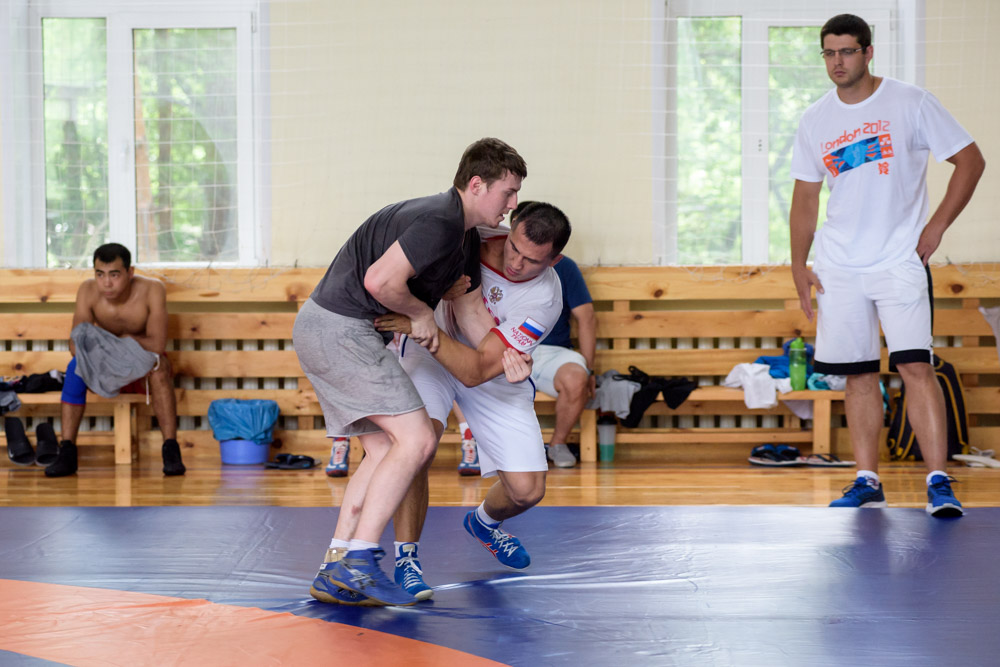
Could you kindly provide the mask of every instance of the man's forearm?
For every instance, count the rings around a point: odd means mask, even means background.
[[[789,219],[790,223],[790,239],[791,261],[792,266],[805,266],[814,237],[818,219],[819,205],[819,192],[823,183],[805,183],[801,181],[796,181],[793,194]]]
[[[158,337],[142,335],[133,335],[127,334],[126,336],[132,338],[138,342],[142,348],[155,354],[161,355],[165,354],[165,342]]]
[[[580,352],[587,364],[588,369],[593,371],[594,367],[596,351],[596,315],[593,309],[592,304],[588,304],[589,307],[579,311],[579,314],[575,314],[577,322],[577,338]]]
[[[415,297],[405,284],[400,285],[394,284],[384,284],[374,289],[370,288],[370,292],[374,298],[391,312],[399,313],[411,318],[411,320],[426,316],[431,310],[429,306]]]
[[[477,349],[473,349],[451,338],[444,332],[439,330],[439,347],[434,356],[454,377],[468,387],[476,386],[493,378],[503,372],[502,363],[499,359],[495,364],[491,364],[482,351]]]

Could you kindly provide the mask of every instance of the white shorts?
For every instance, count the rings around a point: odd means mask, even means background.
[[[531,353],[533,360],[531,379],[535,384],[537,390],[554,397],[558,395],[554,386],[554,378],[558,370],[566,363],[574,363],[589,371],[584,357],[577,351],[557,345],[551,345],[539,344]]]
[[[430,418],[446,424],[453,402],[458,404],[478,444],[481,473],[482,477],[494,477],[499,469],[505,472],[523,472],[546,471],[548,467],[544,450],[544,443],[534,408],[534,389],[529,381],[511,385],[502,376],[472,388],[466,387],[454,377],[422,347],[407,339],[400,347],[400,362],[422,398]]]
[[[818,314],[815,368],[817,372],[834,375],[853,375],[879,372],[881,358],[879,331],[880,321],[889,353],[890,370],[895,371],[897,363],[932,362],[932,328],[933,308],[930,289],[930,274],[915,253],[913,257],[894,267],[879,272],[861,273],[818,266],[814,269],[824,289],[824,293],[817,293]]]

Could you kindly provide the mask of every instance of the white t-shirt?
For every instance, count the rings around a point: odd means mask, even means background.
[[[879,271],[897,265],[912,255],[929,214],[926,174],[928,151],[942,162],[974,141],[931,93],[911,85],[885,77],[875,93],[859,104],[843,104],[834,88],[808,108],[800,120],[791,165],[791,177],[805,182],[821,182],[825,178],[830,191],[826,220],[815,238],[817,263],[865,272]]]
[[[481,262],[482,299],[496,325],[488,335],[497,335],[507,346],[522,352],[531,352],[552,329],[562,309],[562,290],[558,275],[551,266],[533,279],[525,281],[510,281],[501,271]],[[466,340],[456,327],[448,301],[442,301],[434,313],[440,328],[457,340],[475,349],[478,345]],[[508,383],[502,375],[490,381]]]

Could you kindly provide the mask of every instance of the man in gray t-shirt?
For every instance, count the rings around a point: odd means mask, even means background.
[[[433,312],[440,298],[457,283],[467,290],[479,289],[477,224],[495,227],[515,205],[522,180],[527,174],[525,163],[513,148],[498,139],[486,138],[471,144],[462,156],[452,189],[441,194],[394,204],[373,215],[349,238],[296,318],[292,339],[301,365],[322,407],[329,437],[359,436],[367,454],[347,486],[335,537],[310,591],[320,601],[345,604],[409,605],[418,601],[386,577],[376,562],[381,535],[417,472],[432,458],[437,438],[421,399],[394,355],[385,349],[386,338],[373,327],[374,317],[389,312],[402,313],[412,320],[411,340],[433,352],[438,348],[438,331]]]

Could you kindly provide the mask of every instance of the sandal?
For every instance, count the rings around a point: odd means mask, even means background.
[[[975,447],[970,447],[970,454],[957,454],[952,457],[955,460],[963,462],[970,467],[981,467],[1000,468],[1000,462],[993,457],[995,452],[991,449],[985,450],[981,450]]]
[[[753,449],[749,458],[748,462],[753,465],[769,467],[790,467],[802,465],[799,460],[801,454],[797,448],[787,445],[776,445],[769,443]]]
[[[315,459],[311,457],[303,455],[298,455],[286,453],[276,455],[275,461],[267,462],[265,468],[275,469],[292,470],[309,469],[315,467],[319,462]]]
[[[856,461],[844,461],[835,455],[829,454],[812,454],[808,456],[797,457],[798,462],[803,465],[814,467],[852,467],[856,465]]]
[[[23,424],[18,417],[5,417],[4,426],[7,443],[7,451],[9,459],[17,466],[29,466],[34,464],[36,459],[35,452],[25,433]]]

